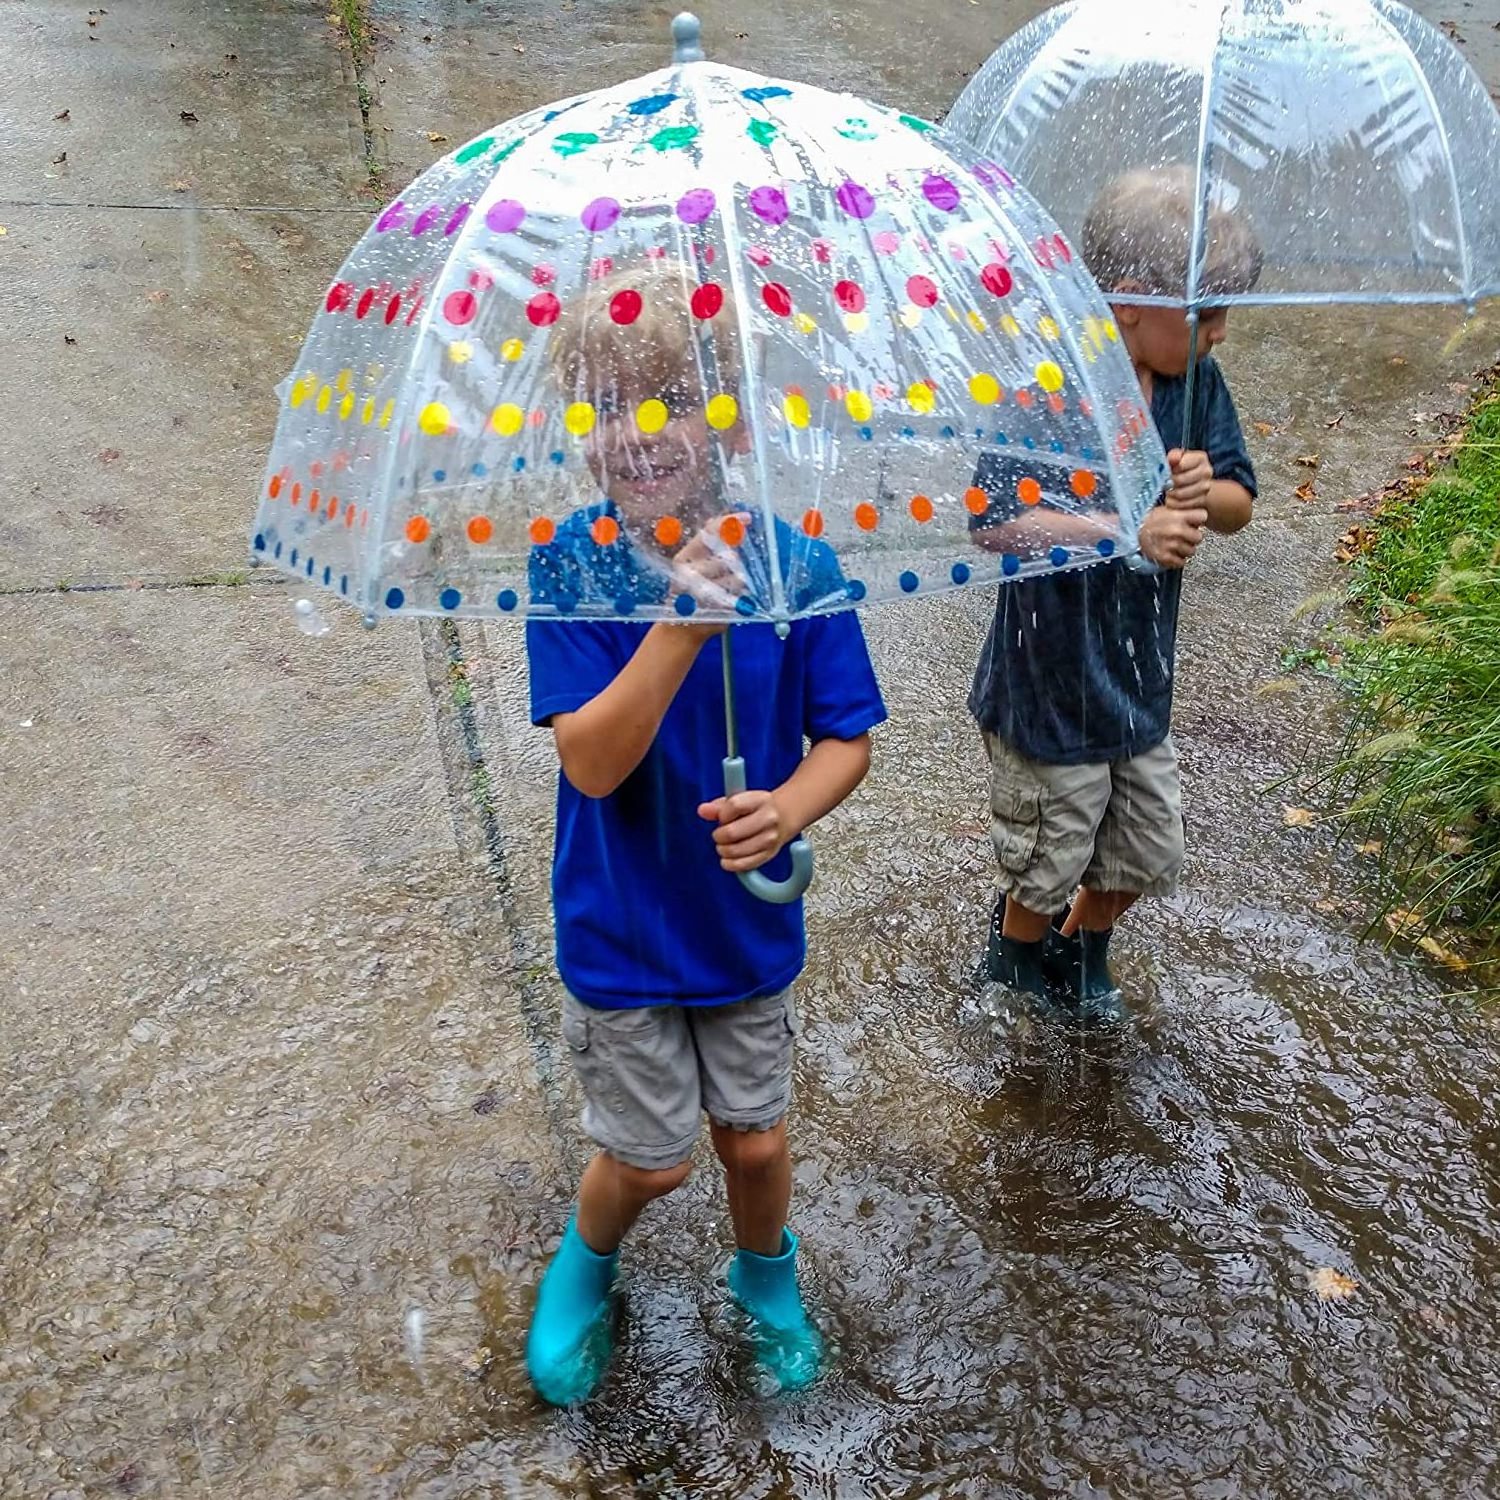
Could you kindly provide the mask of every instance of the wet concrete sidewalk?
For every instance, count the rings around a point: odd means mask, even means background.
[[[500,628],[298,632],[284,585],[244,571],[246,530],[285,375],[321,293],[380,198],[461,139],[535,104],[659,66],[669,9],[628,4],[374,3],[359,53],[317,0],[34,0],[8,8],[0,48],[0,280],[12,357],[0,362],[8,501],[0,521],[0,1035],[0,1496],[1490,1494],[1500,1457],[1484,1414],[1499,1370],[1495,1022],[1428,974],[1361,941],[1359,897],[1319,831],[1284,830],[1275,782],[1329,741],[1332,706],[1314,683],[1272,691],[1303,599],[1332,585],[1339,500],[1377,485],[1461,395],[1451,384],[1494,357],[1497,326],[1431,315],[1238,318],[1227,359],[1265,489],[1254,529],[1206,548],[1188,584],[1178,720],[1194,850],[1185,894],[1132,920],[1121,962],[1141,1015],[1122,1047],[1102,1056],[981,1017],[966,984],[990,894],[979,743],[961,708],[987,615],[982,597],[873,612],[867,625],[893,712],[869,786],[821,830],[798,1103],[798,1209],[813,1291],[840,1350],[830,1381],[796,1404],[755,1395],[715,1278],[728,1245],[720,1192],[704,1172],[639,1235],[620,1370],[587,1414],[547,1414],[530,1397],[516,1359],[533,1285],[583,1160],[572,1081],[557,1046],[546,895],[553,752],[526,723],[520,634]],[[794,6],[702,7],[716,55],[939,114],[996,40],[1040,5]],[[1500,39],[1477,0],[1450,12],[1478,64],[1500,85]],[[1358,1297],[1324,1305],[1306,1281],[1321,1266],[1357,1277]],[[1320,453],[1316,503],[1294,498],[1305,453]]]

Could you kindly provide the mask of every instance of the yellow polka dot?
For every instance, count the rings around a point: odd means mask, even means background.
[[[341,420],[347,420],[354,410],[356,399],[353,391],[344,393],[339,409],[339,416]]]
[[[725,393],[721,393],[711,398],[705,407],[705,415],[709,425],[718,430],[724,430],[733,426],[738,416],[738,406],[735,398]]]
[[[845,404],[850,416],[855,422],[862,423],[869,421],[873,414],[873,403],[868,395],[862,392],[852,390],[846,395]]]
[[[500,349],[501,357],[507,362],[518,362],[523,355],[525,346],[522,340],[512,337],[503,342]]]
[[[293,384],[289,398],[291,407],[299,407],[309,398],[316,386],[315,377],[304,375]]]
[[[1103,324],[1103,330],[1106,339],[1111,342],[1116,342],[1118,339],[1118,331],[1116,325],[1113,320],[1105,320]]]
[[[368,425],[374,420],[375,410],[375,402],[373,397],[367,397],[361,410],[361,420],[364,425]]]
[[[382,429],[388,428],[393,416],[395,408],[395,401],[393,398],[387,400],[381,412],[378,425]]]
[[[1038,384],[1045,393],[1054,394],[1062,390],[1065,383],[1064,371],[1055,362],[1047,361],[1036,366],[1035,375]]]
[[[935,406],[935,394],[931,387],[921,381],[909,386],[906,395],[909,403],[915,412],[926,414],[933,411]]]
[[[496,407],[491,416],[491,426],[501,436],[513,436],[522,430],[525,420],[525,415],[521,408],[512,404],[503,404]]]
[[[986,321],[977,310],[970,310],[967,315],[967,320],[970,327],[975,333],[982,333],[986,331],[987,327]]]
[[[448,359],[457,364],[467,363],[473,356],[474,350],[472,344],[467,341],[460,340],[454,342],[448,346]]]
[[[804,335],[811,335],[817,331],[817,324],[815,319],[805,312],[800,312],[794,315],[793,322],[795,329]]]
[[[567,407],[564,414],[564,425],[568,431],[575,436],[585,436],[593,429],[596,419],[595,407],[589,402],[574,402]]]
[[[856,334],[862,333],[868,329],[870,324],[869,313],[861,311],[845,314],[843,319],[844,325],[849,332]]]
[[[982,371],[970,378],[969,391],[975,402],[984,405],[994,404],[1000,398],[1000,387],[994,375]]]
[[[434,402],[424,407],[419,415],[419,426],[424,433],[435,436],[445,434],[451,424],[451,413],[444,403]]]
[[[1044,338],[1050,341],[1057,341],[1061,335],[1061,331],[1057,322],[1049,316],[1045,316],[1039,320],[1038,327],[1039,331]]]
[[[639,405],[636,414],[637,425],[643,433],[654,434],[663,430],[669,419],[669,411],[665,403],[657,399],[649,399]]]
[[[344,393],[349,389],[352,379],[352,370],[348,368],[340,370],[334,384],[337,392]]]
[[[332,386],[324,385],[319,392],[316,403],[316,408],[319,413],[326,413],[331,403],[333,393]]]
[[[1021,333],[1021,326],[1014,316],[1007,314],[1001,319],[1000,326],[1003,332],[1012,337],[1018,337]]]
[[[805,396],[799,393],[791,393],[784,398],[783,409],[787,421],[794,427],[805,428],[809,425],[811,417],[810,408]]]
[[[920,323],[923,316],[923,309],[913,303],[908,303],[899,311],[898,318],[902,325],[909,329],[915,329]]]

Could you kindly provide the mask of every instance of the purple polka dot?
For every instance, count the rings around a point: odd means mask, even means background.
[[[973,176],[985,186],[992,190],[1002,188],[1008,191],[1015,187],[1014,179],[1005,170],[992,162],[982,161],[973,168]]]
[[[486,223],[489,229],[496,233],[507,233],[515,231],[522,223],[526,215],[526,208],[517,200],[499,200],[491,206],[486,215]]]
[[[444,236],[452,236],[462,227],[469,217],[472,206],[469,202],[465,202],[458,207],[450,218],[444,229]]]
[[[957,186],[948,178],[935,174],[928,174],[923,181],[922,188],[923,194],[933,206],[943,211],[952,212],[959,206],[960,196]]]
[[[704,188],[698,188],[685,193],[678,202],[676,212],[681,221],[690,224],[702,223],[713,213],[716,203],[715,196],[711,190]]]
[[[379,217],[375,226],[377,231],[382,233],[399,226],[404,222],[407,212],[407,207],[403,201],[398,200],[388,206]]]
[[[443,214],[443,206],[436,204],[427,206],[412,225],[411,234],[415,237],[420,236],[436,224]]]
[[[868,189],[852,181],[847,181],[837,190],[836,200],[841,208],[851,216],[862,219],[870,218],[875,209],[875,201]]]
[[[580,217],[584,227],[592,232],[603,232],[613,227],[620,217],[621,209],[620,204],[612,198],[602,197],[590,202],[584,209]]]
[[[787,219],[789,210],[785,195],[780,189],[769,186],[761,186],[751,191],[748,198],[750,208],[759,218],[771,225],[779,225]]]

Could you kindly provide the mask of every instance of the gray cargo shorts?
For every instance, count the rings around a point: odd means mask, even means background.
[[[1185,847],[1178,762],[1171,738],[1135,757],[1110,763],[1054,765],[1031,760],[994,735],[985,733],[990,762],[991,828],[1002,890],[1034,913],[1051,915],[1067,908],[1078,887],[1159,896],[1171,894],[1181,872]]]
[[[790,1102],[794,1041],[799,1025],[790,990],[730,1005],[694,1007],[665,1005],[625,1010],[594,1009],[565,993],[561,1027],[586,1099],[582,1120],[584,1131],[604,1150],[626,1164],[653,1171],[679,1165],[692,1155],[705,1111],[716,1124],[744,1130],[767,1130],[784,1118]]]

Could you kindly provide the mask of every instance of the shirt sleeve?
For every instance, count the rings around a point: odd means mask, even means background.
[[[1205,447],[1216,479],[1233,481],[1243,485],[1253,497],[1258,494],[1257,482],[1233,399],[1223,374],[1216,362],[1205,361],[1202,371],[1204,389],[1203,428]]]
[[[886,711],[857,613],[849,610],[806,619],[803,646],[805,656],[803,716],[803,733],[812,744],[828,738],[848,740],[856,738],[887,719]]]
[[[554,714],[576,712],[600,693],[614,680],[623,665],[618,640],[608,627],[594,622],[542,620],[529,620],[526,626],[526,643],[529,671],[531,721],[537,727],[548,727]]]

